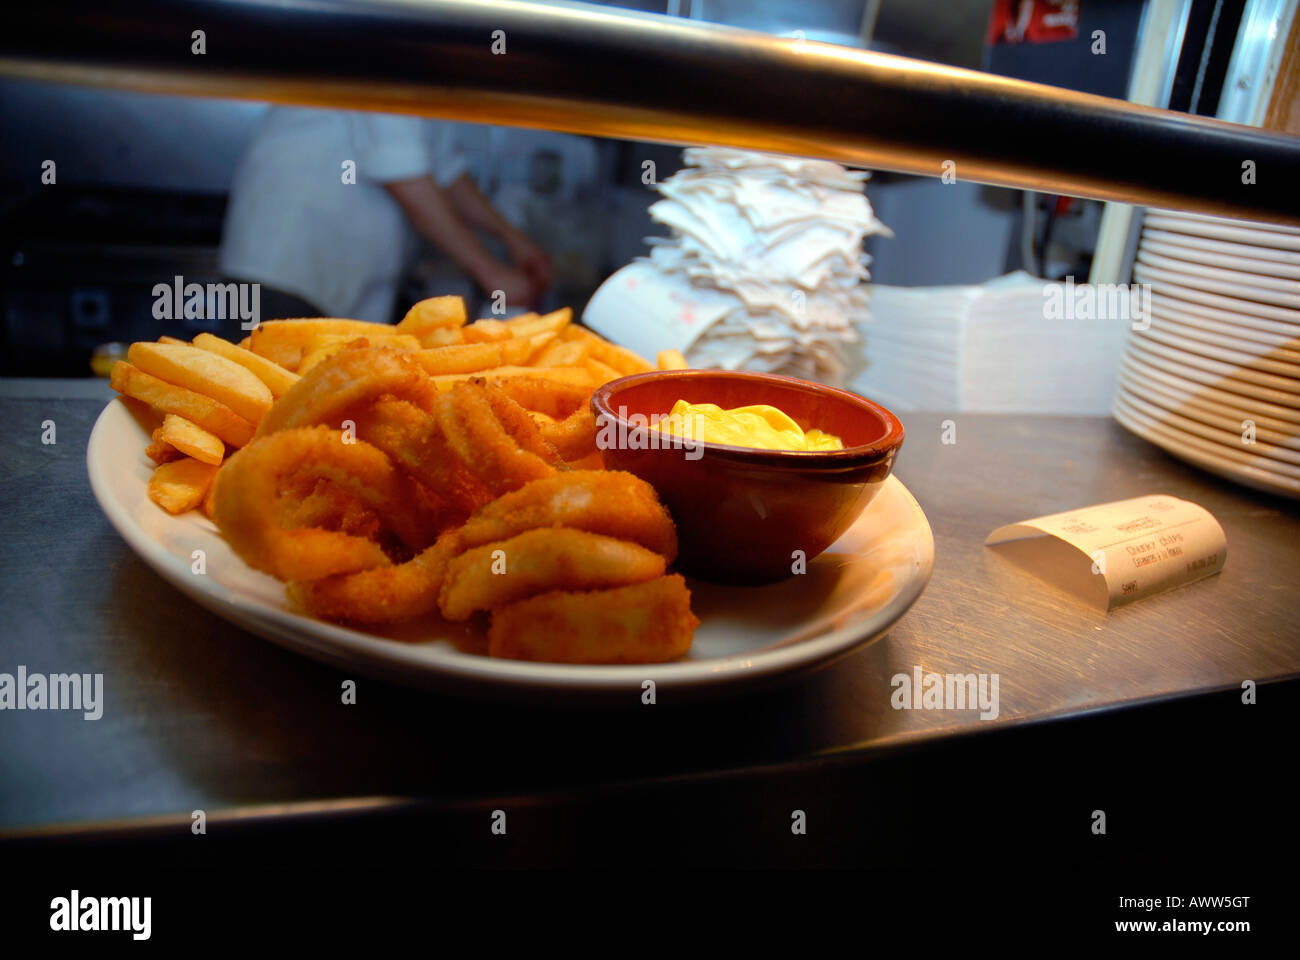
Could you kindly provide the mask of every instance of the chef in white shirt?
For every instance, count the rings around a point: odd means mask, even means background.
[[[448,256],[489,296],[501,290],[510,309],[535,304],[551,281],[549,258],[527,237],[505,220],[479,192],[453,142],[453,126],[413,117],[322,109],[271,107],[265,115],[238,166],[231,189],[221,244],[221,270],[233,279],[261,283],[262,317],[311,314],[391,323],[400,279],[415,251],[417,234]],[[510,261],[506,264],[486,249],[475,234],[480,230],[498,237]],[[277,302],[298,309],[276,310]]]

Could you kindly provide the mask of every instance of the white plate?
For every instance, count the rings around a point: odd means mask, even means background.
[[[219,616],[287,648],[344,669],[418,687],[470,695],[502,695],[561,703],[590,698],[639,705],[645,680],[654,680],[660,701],[756,683],[825,662],[883,635],[919,597],[932,574],[934,539],[924,512],[900,481],[891,475],[856,523],[801,575],[768,587],[725,587],[691,581],[692,607],[701,621],[688,659],[663,665],[605,666],[534,663],[492,658],[465,649],[481,645],[481,629],[438,619],[407,625],[385,636],[345,628],[297,613],[287,603],[283,583],[249,568],[230,550],[212,523],[198,511],[171,517],[148,500],[146,486],[153,465],[142,453],[149,440],[147,425],[123,402],[115,399],[101,412],[88,443],[87,462],[91,485],[103,512],[133,550],[165,580]],[[205,551],[206,575],[192,573],[194,550]]]
[[[1300,452],[1268,441],[1256,431],[1254,444],[1243,443],[1244,430],[1238,429],[1223,429],[1210,425],[1195,417],[1189,417],[1146,399],[1125,387],[1120,392],[1121,401],[1169,429],[1227,448],[1223,455],[1230,458],[1233,452],[1252,458],[1252,463],[1263,468],[1293,476],[1300,481]],[[1295,443],[1295,438],[1289,438],[1289,442]]]
[[[1143,410],[1121,391],[1114,398],[1114,409],[1123,409],[1129,414],[1150,428],[1165,431],[1181,448],[1226,461],[1239,469],[1247,468],[1265,473],[1278,480],[1300,484],[1300,469],[1265,456],[1255,454],[1239,442],[1239,436],[1235,436],[1228,442],[1223,443],[1209,439],[1185,429],[1163,416],[1156,416],[1149,410]]]
[[[1239,431],[1244,420],[1251,419],[1262,429],[1270,431],[1279,438],[1269,441],[1290,445],[1285,438],[1300,438],[1300,411],[1279,407],[1256,400],[1223,393],[1185,381],[1181,385],[1173,378],[1142,365],[1130,355],[1122,358],[1118,375],[1120,384],[1131,393],[1185,415],[1192,416],[1225,429]],[[1292,419],[1271,416],[1274,411],[1285,411]]]
[[[1176,376],[1227,392],[1266,401],[1279,406],[1291,408],[1300,415],[1300,396],[1211,372],[1169,357],[1178,351],[1147,352],[1146,348],[1151,342],[1130,338],[1126,348],[1126,355],[1144,361],[1147,365]]]
[[[1223,411],[1228,416],[1241,413],[1263,423],[1263,418],[1275,419],[1284,423],[1300,426],[1300,409],[1270,403],[1262,399],[1225,391],[1169,372],[1144,361],[1137,351],[1125,353],[1121,360],[1121,368],[1127,368],[1141,376],[1144,382],[1148,380],[1156,382],[1169,391],[1177,391],[1179,395],[1194,398],[1204,404]]]
[[[1188,444],[1185,437],[1132,411],[1117,393],[1112,412],[1118,422],[1137,435],[1144,438],[1178,458],[1194,464],[1210,472],[1252,488],[1300,499],[1300,480],[1293,480],[1273,472],[1234,462],[1214,453],[1204,451]]]
[[[1281,265],[1271,265],[1278,270],[1288,270],[1288,274],[1261,274],[1248,270],[1218,267],[1190,261],[1178,256],[1162,255],[1150,247],[1160,245],[1143,243],[1139,249],[1138,261],[1155,267],[1187,274],[1201,280],[1212,279],[1228,285],[1239,285],[1253,289],[1257,288],[1300,297],[1300,282],[1290,277],[1291,268],[1286,268]]]
[[[1122,367],[1118,377],[1117,389],[1123,392],[1127,400],[1140,399],[1163,410],[1233,434],[1240,437],[1248,419],[1255,422],[1259,442],[1300,453],[1300,426],[1264,417],[1256,417],[1247,412],[1236,412],[1210,404],[1199,402],[1196,398],[1183,396]],[[1266,455],[1271,455],[1268,450],[1259,450]]]
[[[1144,225],[1196,236],[1287,250],[1300,251],[1300,236],[1285,232],[1281,229],[1265,229],[1252,226],[1231,226],[1220,223],[1185,220],[1165,214],[1148,213],[1144,218]]]
[[[1300,406],[1300,380],[1257,371],[1252,369],[1220,361],[1166,345],[1144,336],[1132,336],[1129,342],[1131,347],[1144,350],[1156,357],[1162,358],[1184,370],[1192,368],[1227,379],[1223,389],[1238,390],[1238,382],[1254,385],[1271,391],[1276,396],[1268,398],[1285,405]]]
[[[1138,265],[1144,265],[1154,277],[1183,286],[1231,297],[1291,308],[1300,308],[1300,293],[1292,288],[1300,288],[1297,282],[1258,277],[1189,264],[1181,265],[1169,259],[1140,250],[1137,256]],[[1293,287],[1279,287],[1289,284]]]
[[[1230,313],[1207,306],[1191,303],[1153,292],[1151,296],[1151,310],[1154,315],[1161,318],[1170,318],[1178,322],[1217,332],[1223,335],[1268,345],[1291,348],[1300,352],[1300,326]]]
[[[1161,231],[1151,231],[1143,235],[1141,246],[1144,251],[1167,258],[1180,265],[1181,269],[1195,269],[1201,266],[1262,277],[1294,279],[1300,278],[1300,265],[1232,255],[1187,247],[1161,241],[1152,235]]]
[[[1215,309],[1236,316],[1264,319],[1300,327],[1300,311],[1258,302],[1226,296],[1185,286],[1181,281],[1172,279],[1168,272],[1148,267],[1136,262],[1133,271],[1135,280],[1152,284],[1154,292]]]
[[[1157,209],[1152,209],[1150,213],[1189,223],[1196,227],[1209,226],[1288,235],[1300,236],[1300,227],[1287,224],[1280,224],[1218,216],[1188,211]]]
[[[1207,253],[1215,253],[1236,259],[1245,259],[1254,262],[1267,261],[1300,267],[1300,252],[1281,250],[1269,247],[1218,240],[1157,228],[1145,227],[1143,233],[1144,238],[1184,250],[1194,250]]]
[[[1169,331],[1182,337],[1260,357],[1300,365],[1300,338],[1284,337],[1219,323],[1153,304],[1151,327]]]
[[[1294,353],[1286,350],[1276,350],[1262,345],[1236,344],[1226,347],[1209,342],[1203,337],[1188,336],[1176,325],[1156,316],[1146,329],[1133,331],[1135,336],[1229,364],[1292,379],[1300,378],[1300,366],[1294,358]]]

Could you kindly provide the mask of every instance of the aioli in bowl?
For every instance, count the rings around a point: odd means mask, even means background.
[[[745,372],[674,370],[637,374],[602,385],[592,397],[602,459],[608,468],[630,471],[653,485],[677,524],[680,548],[677,568],[701,579],[734,583],[763,583],[783,579],[820,554],[853,523],[889,475],[905,434],[901,422],[885,408],[847,391],[791,377]],[[692,404],[710,403],[726,409],[765,404],[784,412],[805,431],[817,429],[840,438],[844,449],[809,451],[770,450],[672,437],[648,425],[668,414],[679,399]]]

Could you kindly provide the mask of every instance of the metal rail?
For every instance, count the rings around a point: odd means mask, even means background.
[[[97,0],[39,0],[8,9],[0,39],[0,75],[168,93],[368,109],[677,144],[714,144],[824,158],[859,166],[938,176],[950,160],[958,180],[1285,223],[1300,223],[1300,138],[956,68],[674,18],[570,3],[476,2],[469,0],[147,0],[113,5]],[[192,53],[195,30],[203,30],[206,53]],[[1255,163],[1255,183],[1242,183],[1245,160]]]

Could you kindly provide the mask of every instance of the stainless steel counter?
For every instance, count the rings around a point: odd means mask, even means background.
[[[689,708],[662,701],[652,709],[595,715],[557,703],[553,710],[439,699],[362,678],[356,706],[339,704],[340,673],[282,650],[223,622],[175,592],[130,552],[97,509],[86,476],[84,448],[102,401],[103,384],[8,381],[0,384],[0,596],[5,617],[0,672],[103,672],[106,698],[101,720],[53,711],[0,713],[0,834],[144,818],[188,824],[190,810],[241,817],[254,808],[306,813],[331,804],[354,810],[538,795],[690,775],[836,762],[912,743],[1188,694],[1300,675],[1300,604],[1295,585],[1300,563],[1300,511],[1295,503],[1241,489],[1186,466],[1103,418],[957,415],[958,443],[940,444],[940,414],[904,416],[908,432],[897,473],[925,508],[935,532],[937,563],[928,591],[887,637],[824,668],[763,692]],[[1222,522],[1230,547],[1221,575],[1108,613],[1098,612],[1043,584],[982,544],[985,534],[1004,522],[1148,492],[1165,492],[1203,504]],[[1000,674],[1000,717],[981,722],[976,713],[891,709],[890,676],[919,666],[925,671]],[[57,443],[41,445],[41,423],[56,422]]]

